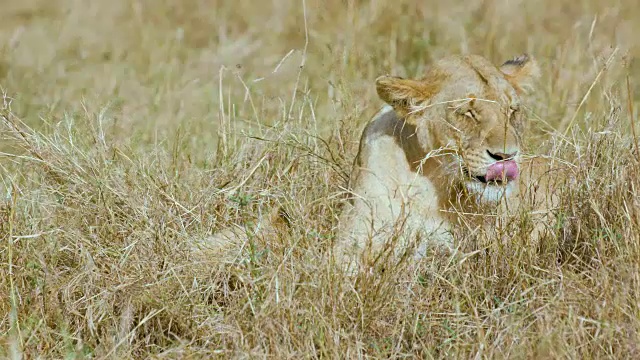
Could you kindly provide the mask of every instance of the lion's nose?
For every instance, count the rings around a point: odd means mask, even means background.
[[[500,152],[493,153],[488,150],[487,151],[487,152],[492,159],[499,161],[503,161],[511,159],[515,157],[517,153],[517,151],[509,154]]]

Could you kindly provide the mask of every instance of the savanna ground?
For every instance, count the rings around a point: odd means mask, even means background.
[[[172,0],[100,1],[58,0],[4,0],[0,2],[0,85],[4,93],[0,133],[0,240],[0,356],[12,358],[204,358],[208,357],[335,358],[637,358],[640,354],[640,166],[633,128],[639,95],[640,11],[635,0],[338,1]],[[456,53],[478,53],[498,63],[524,51],[535,55],[544,73],[530,102],[528,152],[549,154],[570,164],[572,185],[563,188],[559,222],[536,247],[529,244],[527,217],[471,238],[462,230],[456,240],[472,255],[459,259],[433,256],[419,262],[386,263],[386,270],[350,277],[339,272],[330,262],[330,252],[360,131],[380,105],[372,82],[383,73],[418,77],[432,60]],[[206,250],[212,235],[230,227],[246,232],[246,241]],[[493,240],[508,234],[508,243]]]

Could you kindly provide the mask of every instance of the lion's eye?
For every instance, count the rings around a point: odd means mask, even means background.
[[[478,119],[475,112],[473,110],[469,110],[463,114],[465,115],[465,116],[470,118],[476,121],[478,121]]]
[[[514,120],[516,116],[516,114],[518,111],[518,109],[511,108],[509,114],[509,118],[510,120]]]
[[[514,118],[516,113],[519,111],[519,106],[517,105],[511,105],[509,109],[509,116],[510,118]]]

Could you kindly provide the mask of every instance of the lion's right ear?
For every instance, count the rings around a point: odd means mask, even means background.
[[[426,87],[421,81],[406,79],[400,77],[386,76],[381,76],[376,79],[376,87],[379,97],[388,104],[392,106],[398,115],[403,116],[411,111],[411,106],[423,101],[430,97],[430,93]]]
[[[527,54],[522,54],[507,61],[501,65],[500,69],[505,75],[509,82],[519,91],[532,91],[534,83],[540,76],[540,69],[538,63],[532,57]]]

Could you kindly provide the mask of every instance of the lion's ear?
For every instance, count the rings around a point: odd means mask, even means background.
[[[525,90],[526,91],[531,91],[535,82],[540,76],[540,69],[536,61],[527,54],[523,54],[507,61],[499,69],[504,73],[511,84],[519,91]]]
[[[421,81],[406,79],[400,77],[388,76],[381,76],[376,79],[376,87],[379,97],[388,104],[392,106],[399,115],[404,116],[411,110],[411,106],[428,99],[431,95],[429,89]]]

